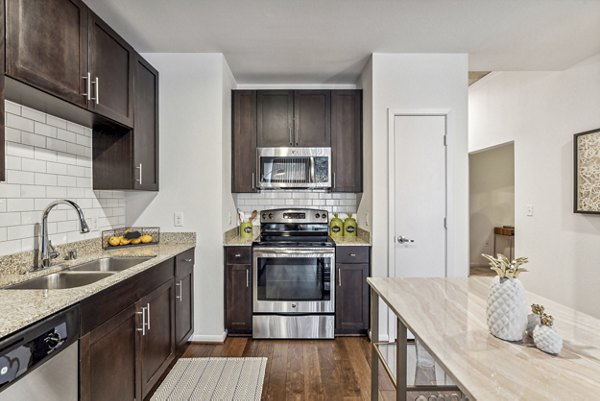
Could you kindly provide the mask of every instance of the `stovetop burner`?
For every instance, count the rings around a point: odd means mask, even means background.
[[[253,242],[253,246],[266,247],[334,247],[335,243],[329,238],[328,231],[328,213],[326,210],[306,209],[272,209],[261,211],[261,234],[257,241]]]

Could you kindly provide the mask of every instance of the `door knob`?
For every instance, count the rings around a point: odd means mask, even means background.
[[[411,239],[409,239],[403,236],[398,236],[396,240],[397,240],[398,243],[403,244],[410,243],[414,243],[415,241]]]

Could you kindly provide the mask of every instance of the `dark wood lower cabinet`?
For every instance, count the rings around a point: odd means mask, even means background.
[[[369,288],[366,280],[370,273],[369,252],[369,247],[339,247],[336,251],[336,258],[339,262],[336,265],[336,293],[335,298],[336,306],[335,329],[336,335],[367,335],[369,327]]]
[[[137,361],[137,316],[135,307],[133,304],[95,329],[80,338],[80,401],[89,401],[140,400],[140,393],[139,380],[136,376],[138,372],[136,367]]]
[[[252,271],[251,265],[247,264],[243,265],[228,264],[225,269],[225,291],[226,297],[225,301],[226,327],[229,334],[233,334],[248,335],[252,333],[252,279],[251,275]]]
[[[142,398],[146,397],[165,371],[168,366],[175,358],[174,323],[174,282],[170,280],[136,303],[136,309],[140,311],[145,307],[146,319],[146,328],[140,335],[140,365]]]
[[[178,349],[183,350],[181,347],[186,345],[193,332],[194,325],[193,312],[193,297],[194,277],[193,273],[194,263],[194,249],[177,256],[176,261],[175,294],[175,342]]]

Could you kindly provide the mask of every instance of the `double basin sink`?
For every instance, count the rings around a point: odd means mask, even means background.
[[[144,262],[155,256],[145,256],[143,257],[105,257],[74,266],[66,270],[44,276],[36,277],[8,287],[5,289],[66,289],[78,287],[90,284],[102,279],[110,276]]]

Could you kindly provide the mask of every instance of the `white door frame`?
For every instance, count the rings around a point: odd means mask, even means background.
[[[395,171],[396,167],[395,158],[395,117],[400,116],[441,116],[445,118],[445,140],[447,140],[449,121],[451,114],[451,109],[396,109],[388,108],[388,242],[388,277],[395,277],[395,219],[396,215],[395,206]],[[448,222],[448,143],[447,141],[444,154],[445,176],[445,208],[446,224]],[[394,341],[396,337],[396,328],[395,315],[390,314],[388,309],[388,325],[389,341]],[[448,233],[446,228],[445,243],[444,270],[446,277],[448,274]]]

